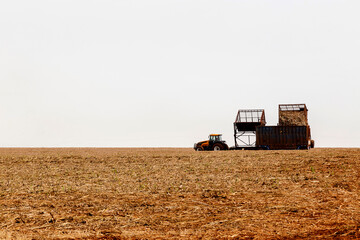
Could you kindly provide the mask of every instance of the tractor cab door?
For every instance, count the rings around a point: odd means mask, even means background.
[[[209,147],[212,148],[212,147],[216,142],[220,142],[221,140],[221,135],[210,135],[209,138]]]
[[[209,149],[213,149],[212,148],[214,144],[214,140],[215,141],[214,137],[215,136],[209,135]]]

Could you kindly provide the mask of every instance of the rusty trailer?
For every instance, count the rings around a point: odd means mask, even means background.
[[[260,126],[256,128],[256,146],[261,149],[279,150],[280,149],[310,149],[313,144],[311,140],[310,127],[308,126]]]

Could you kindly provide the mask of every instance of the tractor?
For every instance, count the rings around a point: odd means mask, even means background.
[[[194,144],[194,149],[197,151],[213,151],[228,150],[229,148],[225,141],[222,140],[222,135],[220,134],[210,134],[209,136],[209,140],[199,142]]]

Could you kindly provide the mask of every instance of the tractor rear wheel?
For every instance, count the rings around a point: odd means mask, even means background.
[[[218,151],[223,150],[223,146],[220,144],[214,144],[213,149],[214,151]]]

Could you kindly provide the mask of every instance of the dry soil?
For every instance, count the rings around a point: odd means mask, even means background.
[[[266,239],[351,239],[360,238],[360,149],[319,149],[288,151],[242,151],[196,152],[191,149],[84,149],[0,149],[0,239]]]

